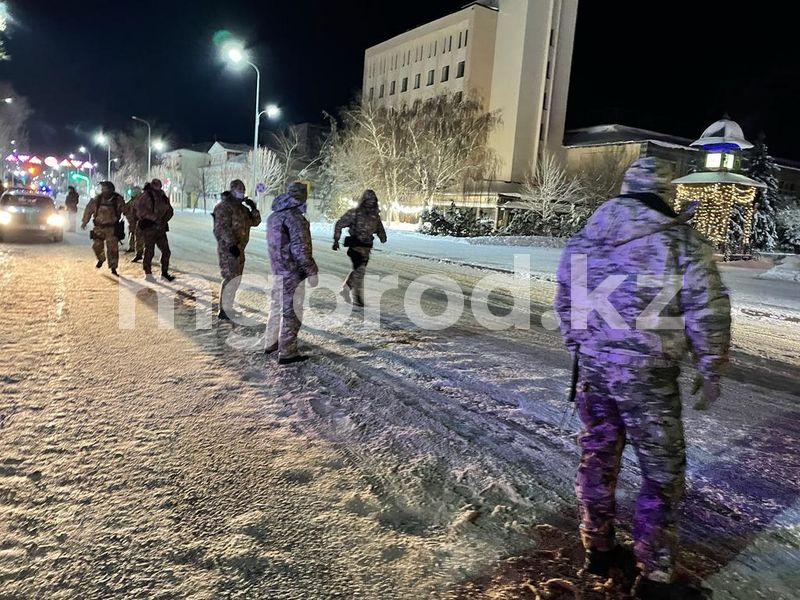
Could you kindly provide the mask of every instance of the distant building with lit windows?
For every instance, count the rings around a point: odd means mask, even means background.
[[[493,133],[490,143],[501,163],[495,177],[499,186],[522,182],[544,149],[560,154],[562,146],[577,13],[578,0],[496,0],[470,3],[461,10],[401,34],[366,50],[362,88],[363,100],[394,107],[446,93],[478,96],[486,109],[501,113],[502,122]]]

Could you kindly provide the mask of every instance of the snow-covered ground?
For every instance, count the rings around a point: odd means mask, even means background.
[[[496,247],[390,231],[390,242],[373,255],[372,273],[399,276],[399,288],[384,294],[380,324],[355,316],[342,321],[328,314],[333,295],[316,291],[301,341],[314,358],[300,367],[281,369],[261,354],[235,350],[236,336],[257,335],[258,327],[196,329],[196,311],[205,307],[184,291],[177,296],[174,329],[158,328],[157,300],[202,276],[219,281],[209,216],[178,214],[170,233],[178,281],[138,291],[135,330],[118,328],[118,293],[142,283],[140,269],[123,258],[120,285],[95,268],[86,233],[68,234],[65,244],[0,244],[0,305],[6,322],[0,336],[0,592],[2,598],[255,598],[284,599],[527,598],[538,579],[519,562],[550,551],[574,577],[579,556],[572,485],[578,424],[564,400],[570,364],[557,335],[534,320],[531,330],[484,331],[469,311],[445,331],[422,331],[410,322],[403,305],[409,282],[423,274],[447,275],[467,293],[492,269],[507,271],[520,247]],[[717,598],[789,600],[800,587],[800,410],[797,403],[800,360],[800,321],[796,320],[797,283],[756,280],[755,273],[724,269],[737,307],[733,364],[720,404],[707,414],[687,408],[688,488],[683,510],[684,568],[714,586]],[[558,251],[538,248],[531,252],[532,279],[513,279],[488,301],[496,313],[509,309],[515,293],[527,288],[535,317],[549,310]],[[330,226],[314,226],[317,253],[323,272],[341,278],[348,272],[347,257],[330,251]],[[623,515],[629,515],[638,473],[632,456],[628,455],[620,495]],[[267,265],[262,233],[253,233],[247,272],[266,274]],[[239,294],[244,307],[263,319],[264,295],[248,289]],[[445,305],[441,294],[425,294],[422,303],[432,314]],[[605,597],[588,589],[584,598]]]

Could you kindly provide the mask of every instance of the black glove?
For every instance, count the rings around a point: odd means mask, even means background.
[[[230,251],[231,255],[237,258],[241,256],[241,251],[238,246],[234,245],[229,248],[229,253]]]
[[[253,200],[249,198],[246,198],[242,201],[251,209],[249,210],[253,211],[257,210],[257,206]]]
[[[339,251],[340,247],[340,245],[338,240],[334,240],[332,247],[333,251]]]

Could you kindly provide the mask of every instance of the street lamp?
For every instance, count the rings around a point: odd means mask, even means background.
[[[151,177],[151,156],[152,152],[151,137],[152,131],[151,126],[149,122],[136,116],[132,116],[132,119],[138,122],[144,123],[147,127],[148,131],[147,154],[147,180],[150,181]]]
[[[268,104],[265,109],[259,113],[259,118],[264,115],[266,115],[268,119],[277,119],[281,113],[281,109],[277,105],[273,104]]]
[[[91,151],[84,146],[80,146],[78,150],[80,153],[87,154],[88,156],[88,162],[92,165],[94,164],[92,160],[92,158]],[[89,170],[89,176],[91,180],[92,174],[92,168],[90,165]]]
[[[2,101],[7,104],[12,104],[14,100],[13,97],[4,97]]]
[[[107,136],[102,133],[98,133],[95,137],[95,143],[100,146],[107,146],[108,157],[107,159],[108,163],[108,167],[107,172],[109,180],[111,176],[111,145],[110,140]]]
[[[256,72],[255,114],[253,157],[252,182],[251,193],[255,193],[257,174],[256,166],[258,147],[259,129],[259,125],[261,113],[260,108],[260,82],[261,76],[260,71],[256,65],[249,60],[243,48],[238,44],[232,43],[223,48],[223,53],[227,60],[234,65],[238,65],[244,62]]]
[[[153,141],[152,147],[157,153],[161,153],[165,151],[166,147],[166,143],[162,140],[158,139],[160,140],[157,140]]]

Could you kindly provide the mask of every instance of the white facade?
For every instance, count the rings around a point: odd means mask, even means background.
[[[562,150],[578,0],[499,0],[497,8],[477,3],[366,50],[362,93],[364,99],[388,106],[395,106],[445,93],[475,94],[488,110],[499,112],[502,121],[489,140],[501,164],[495,178],[503,182],[522,182],[544,150],[560,155]]]

